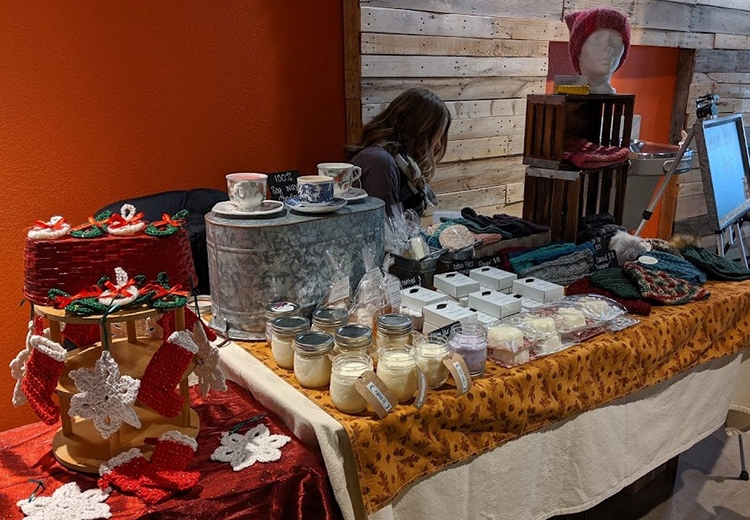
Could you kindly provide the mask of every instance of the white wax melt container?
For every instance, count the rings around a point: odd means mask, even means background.
[[[558,300],[564,298],[564,287],[556,284],[535,278],[524,278],[513,281],[513,293],[524,296],[542,303],[546,303]]]
[[[416,286],[418,287],[412,287],[402,290],[402,305],[414,311],[421,311],[424,306],[448,300],[448,295],[422,287]]]
[[[498,318],[503,318],[521,312],[521,299],[497,291],[488,289],[472,293],[468,297],[468,301],[469,307]]]
[[[517,275],[513,273],[508,272],[492,267],[481,267],[470,270],[469,276],[473,279],[478,281],[481,287],[484,287],[502,292],[510,291],[513,281],[517,279]]]
[[[433,282],[436,289],[454,298],[458,299],[479,290],[480,286],[479,282],[465,275],[455,272],[450,272],[434,276]]]
[[[425,325],[429,324],[437,328],[443,327],[452,323],[470,318],[476,318],[477,313],[469,308],[465,308],[454,302],[441,302],[423,307],[423,318]]]

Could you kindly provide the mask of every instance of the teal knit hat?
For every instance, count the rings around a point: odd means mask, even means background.
[[[683,279],[694,285],[700,285],[706,282],[707,278],[706,274],[699,269],[693,264],[679,256],[660,251],[649,251],[643,255],[655,258],[658,262],[652,265],[647,264],[647,267],[653,269],[665,272],[673,277]]]
[[[590,276],[591,283],[598,288],[608,291],[619,298],[638,299],[643,299],[638,288],[626,274],[622,268],[616,267],[594,271]]]
[[[687,246],[683,251],[684,258],[705,272],[710,279],[729,281],[741,281],[750,279],[750,270],[747,270],[738,263],[718,255],[707,249],[701,247]]]

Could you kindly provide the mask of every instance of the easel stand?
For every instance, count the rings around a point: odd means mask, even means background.
[[[739,245],[744,268],[750,268],[749,264],[748,264],[747,251],[741,227],[742,219],[739,220],[728,226],[717,234],[717,248],[719,256],[725,256],[727,249],[737,241]],[[728,232],[727,240],[725,243],[724,231]]]

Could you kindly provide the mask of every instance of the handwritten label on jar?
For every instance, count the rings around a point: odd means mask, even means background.
[[[424,404],[428,387],[426,378],[423,372],[418,368],[417,369],[418,383],[417,396],[413,404],[414,408],[421,409]]]
[[[387,416],[389,412],[393,410],[396,399],[391,395],[390,391],[382,380],[372,371],[365,371],[355,382],[355,389],[368,403],[375,411],[379,418],[383,418]]]
[[[459,397],[465,394],[470,390],[472,383],[468,368],[465,362],[460,354],[454,354],[452,357],[444,359],[443,362],[450,372],[456,385],[456,397]]]

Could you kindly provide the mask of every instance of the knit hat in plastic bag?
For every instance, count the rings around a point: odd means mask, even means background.
[[[630,26],[626,17],[618,11],[610,8],[595,8],[593,9],[568,13],[564,18],[570,32],[569,49],[572,65],[577,73],[581,74],[579,59],[582,47],[584,43],[592,33],[598,29],[610,29],[619,33],[623,40],[624,51],[616,70],[620,68],[627,58],[630,42]]]

